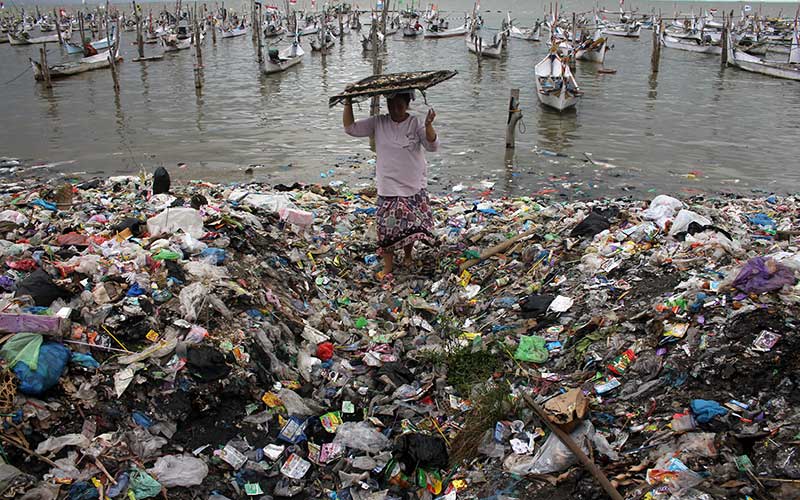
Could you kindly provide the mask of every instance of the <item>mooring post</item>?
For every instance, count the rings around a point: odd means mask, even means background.
[[[42,69],[43,76],[46,88],[52,88],[50,77],[49,68],[46,55],[46,44],[43,44],[40,48],[40,62]]]
[[[652,45],[651,62],[651,73],[655,74],[659,72],[660,59],[661,47],[661,25],[663,21],[659,20],[659,24],[653,27]]]

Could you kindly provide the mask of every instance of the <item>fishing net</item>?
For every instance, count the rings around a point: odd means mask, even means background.
[[[0,412],[7,413],[13,409],[13,405],[16,394],[16,381],[14,375],[8,370],[0,370]]]
[[[439,71],[428,71],[387,74],[370,76],[347,86],[343,92],[329,98],[329,106],[332,107],[339,103],[343,103],[348,97],[354,102],[360,102],[372,97],[410,90],[418,90],[424,95],[425,90],[455,76],[458,72],[451,70],[443,70]]]

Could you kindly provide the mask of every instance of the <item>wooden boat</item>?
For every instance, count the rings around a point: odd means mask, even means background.
[[[512,25],[509,30],[509,37],[517,39],[532,41],[540,41],[541,33],[541,24],[539,24],[534,28],[519,28]]]
[[[636,38],[640,37],[642,27],[640,23],[637,22],[632,24],[620,24],[622,25],[609,26],[603,29],[603,34],[611,36],[615,36],[632,38]]]
[[[552,48],[549,54],[535,66],[535,79],[538,99],[544,105],[560,111],[574,107],[578,102],[583,94],[569,68]]]
[[[437,28],[437,26],[430,27],[425,31],[424,38],[441,38],[456,37],[465,35],[469,30],[466,23],[459,27],[455,28],[442,30]]]
[[[361,40],[363,50],[370,53],[374,49],[371,36],[362,35],[362,42]],[[378,32],[377,35],[377,44],[379,48],[385,44],[385,39],[382,33]]]
[[[192,38],[178,38],[176,35],[172,34],[161,37],[161,41],[164,48],[164,52],[172,52],[189,49],[192,44]]]
[[[349,23],[351,29],[357,31],[361,29],[362,25],[358,14],[357,12],[352,15],[351,16]]]
[[[106,68],[110,66],[110,49],[92,56],[83,58],[77,61],[58,64],[49,67],[50,79],[61,78],[94,70]],[[33,70],[35,80],[40,81],[44,79],[44,74],[41,65],[38,61],[30,60]],[[121,60],[117,49],[116,60]]]
[[[404,37],[416,37],[424,35],[424,29],[420,24],[414,25],[409,24],[404,26],[402,30]]]
[[[479,36],[479,31],[474,34],[468,34],[465,38],[465,43],[470,53],[474,53],[483,57],[496,58],[500,58],[503,52],[502,37],[498,34],[494,36],[491,43],[486,42],[483,38]]]
[[[234,28],[220,28],[222,39],[236,37],[246,35],[248,30],[246,26],[242,25]]]
[[[272,38],[277,37],[285,33],[286,29],[282,25],[273,23],[270,23],[265,26],[264,31],[264,36],[267,38]]]
[[[606,37],[599,37],[601,38],[587,40],[578,46],[574,52],[575,59],[604,64],[605,55],[608,50],[607,41]]]
[[[305,27],[300,30],[299,35],[302,36],[307,36],[318,33],[320,29],[317,23],[315,22],[314,24],[305,26]]]
[[[311,39],[311,45],[312,51],[319,51],[333,47],[335,43],[334,41],[334,37],[326,30],[324,35]],[[324,37],[324,43],[322,42]]]
[[[722,48],[717,45],[708,44],[695,39],[679,39],[663,33],[661,39],[662,45],[668,48],[698,53],[717,55],[722,55]]]
[[[800,41],[798,33],[798,26],[796,19],[793,37],[788,63],[783,63],[774,61],[770,61],[746,53],[734,47],[729,34],[728,37],[728,43],[727,64],[731,66],[735,66],[743,70],[747,71],[790,80],[800,81]]]
[[[304,52],[300,44],[298,35],[293,43],[289,46],[281,50],[274,48],[268,49],[268,56],[262,70],[264,74],[272,74],[282,72],[291,67],[301,62],[304,55]]]
[[[11,45],[25,45],[43,43],[59,43],[59,37],[58,33],[50,35],[44,35],[37,37],[30,36],[29,32],[14,33],[8,32],[8,40]],[[61,35],[65,39],[71,39],[71,32],[68,32]]]

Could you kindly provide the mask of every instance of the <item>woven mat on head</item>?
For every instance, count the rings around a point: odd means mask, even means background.
[[[352,84],[346,85],[344,92],[329,98],[329,106],[332,107],[339,103],[345,102],[348,97],[354,102],[360,102],[372,97],[410,90],[418,90],[424,95],[425,90],[449,79],[455,76],[458,72],[451,70],[442,70],[438,71],[427,71],[387,74],[370,76]]]

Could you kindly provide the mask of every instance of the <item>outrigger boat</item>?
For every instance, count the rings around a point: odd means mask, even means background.
[[[703,42],[693,38],[689,39],[689,38],[682,39],[673,37],[662,32],[661,43],[667,48],[705,54],[718,55],[722,55],[722,48],[721,46]]]
[[[237,27],[233,28],[220,28],[222,38],[231,38],[246,35],[248,30],[246,26],[243,23]]]
[[[59,43],[59,34],[57,33],[50,35],[45,35],[37,37],[31,37],[29,32],[24,31],[19,33],[8,33],[8,40],[11,45],[23,45],[43,43]],[[62,38],[66,40],[71,39],[71,31],[62,34]]]
[[[98,54],[80,59],[79,61],[69,62],[49,66],[49,70],[50,78],[62,78],[86,72],[110,67],[111,62],[110,57],[110,49]],[[44,73],[41,64],[32,59],[30,60],[34,74],[34,78],[38,81],[44,80]],[[116,60],[120,60],[118,48],[115,56]]]
[[[268,49],[268,57],[262,70],[264,74],[272,74],[285,71],[287,69],[301,62],[304,55],[304,52],[300,44],[299,35],[296,35],[293,43],[289,46],[281,50],[274,48]]]
[[[770,61],[748,54],[737,48],[732,43],[730,34],[728,34],[728,41],[727,64],[741,69],[747,71],[785,79],[800,81],[800,35],[798,32],[798,21],[796,17],[794,28],[788,63],[783,63],[774,61]]]
[[[512,25],[509,29],[509,37],[517,39],[532,41],[540,41],[541,33],[541,24],[539,24],[534,28],[519,28]]]
[[[462,36],[469,32],[469,28],[466,22],[461,26],[450,29],[442,29],[441,25],[434,24],[428,27],[424,35],[425,38],[444,38]]]
[[[605,53],[609,50],[607,44],[607,39],[604,37],[595,38],[591,38],[578,45],[574,52],[575,59],[604,64]]]
[[[500,33],[494,35],[491,43],[487,43],[483,38],[479,36],[480,31],[476,31],[475,33],[470,34],[465,37],[465,42],[469,52],[477,54],[483,57],[500,58],[503,52],[503,41]]]
[[[535,66],[535,79],[538,99],[544,105],[560,111],[574,107],[578,102],[583,94],[578,85],[568,66],[557,53],[556,49],[552,48],[549,54]]]
[[[324,35],[311,39],[311,45],[312,51],[319,51],[333,47],[335,43],[334,38],[329,31],[325,28]]]
[[[621,37],[636,38],[640,37],[642,27],[640,23],[634,22],[634,23],[609,26],[603,29],[602,33],[609,36],[616,36]]]
[[[277,37],[285,33],[286,29],[280,24],[272,23],[268,23],[264,29],[264,36],[267,38],[272,38]]]

